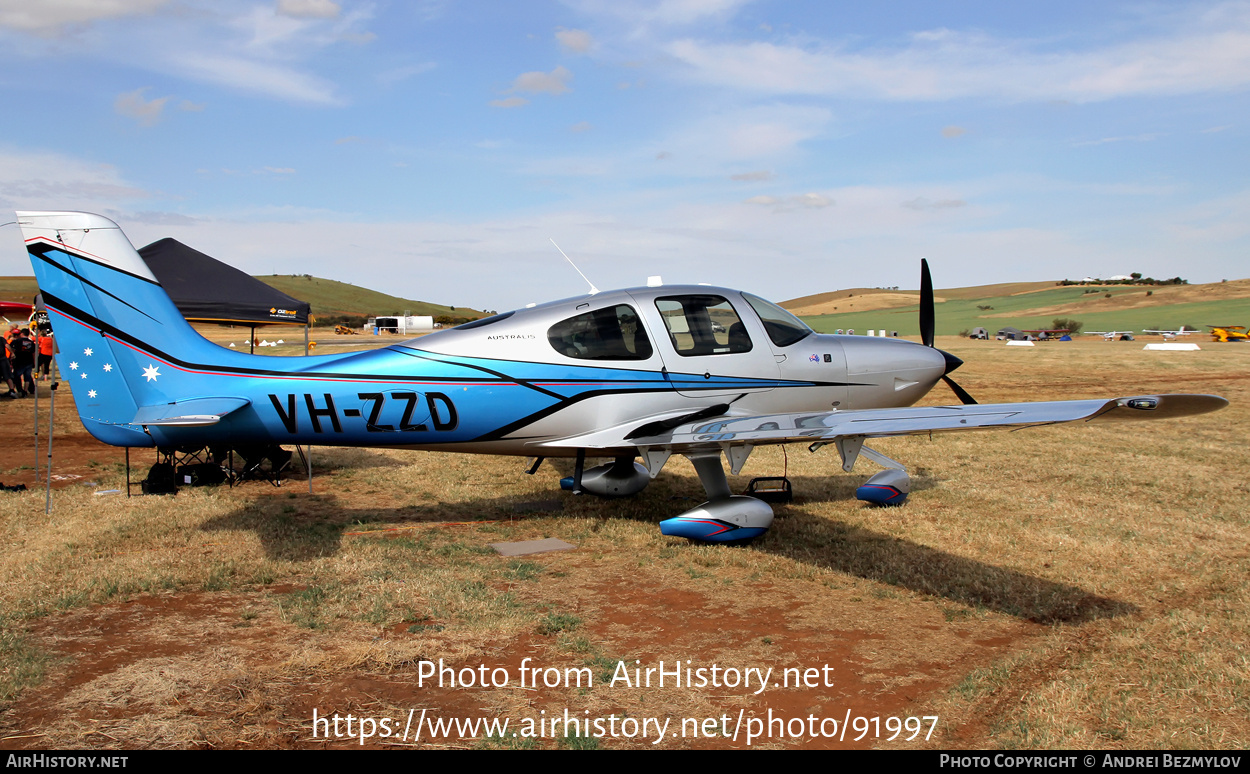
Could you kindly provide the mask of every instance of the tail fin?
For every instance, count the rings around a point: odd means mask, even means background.
[[[140,407],[172,403],[187,396],[167,395],[161,386],[162,369],[169,372],[170,352],[201,362],[220,362],[229,352],[208,342],[192,329],[118,226],[103,216],[76,212],[17,212],[17,216],[59,346],[58,365],[73,394],[81,420],[95,438],[114,445],[151,446],[153,440],[132,423]]]

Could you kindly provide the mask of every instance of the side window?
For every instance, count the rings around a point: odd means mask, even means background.
[[[549,343],[559,353],[572,358],[595,360],[645,360],[650,358],[653,350],[636,311],[628,305],[618,305],[584,313],[564,320],[552,326],[548,332]]]
[[[814,333],[807,325],[785,309],[754,295],[743,293],[743,297],[759,315],[769,337],[776,346],[783,347],[793,344]]]
[[[664,296],[655,301],[678,355],[689,356],[741,353],[751,351],[752,344],[744,325],[735,311],[726,299],[713,295]]]

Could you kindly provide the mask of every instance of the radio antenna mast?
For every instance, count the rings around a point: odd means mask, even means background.
[[[555,242],[553,238],[548,238],[551,242],[566,260],[588,284],[590,287],[590,294],[594,295],[600,292],[586,276],[573,262]]]

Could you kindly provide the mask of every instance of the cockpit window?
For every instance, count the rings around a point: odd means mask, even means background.
[[[742,293],[744,298],[758,314],[771,341],[778,347],[788,346],[801,340],[813,332],[807,325],[785,309],[773,303],[747,293]]]
[[[513,315],[516,311],[509,311],[503,313],[464,323],[456,327],[457,330],[466,330],[486,326],[506,319]]]
[[[726,299],[713,295],[687,295],[658,298],[656,303],[677,353],[683,356],[697,356],[749,352],[752,348],[752,343],[740,318]]]
[[[627,305],[619,305],[587,312],[564,320],[552,326],[548,332],[548,340],[556,351],[571,358],[595,360],[645,360],[651,357],[653,351],[645,330],[635,310]]]

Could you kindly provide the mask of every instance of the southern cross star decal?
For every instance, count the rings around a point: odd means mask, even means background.
[[[97,391],[95,390],[89,390],[88,392],[88,396],[89,398],[93,398],[97,397]]]
[[[147,380],[149,382],[154,381],[161,375],[157,367],[150,364],[150,365],[143,370],[143,375]]]
[[[79,366],[79,365],[76,361],[72,361],[69,365],[70,369],[73,370],[77,370]]]
[[[84,355],[90,357],[93,353],[93,352],[92,348],[85,348],[84,351]]]
[[[111,372],[112,368],[111,364],[106,362],[103,366],[103,369],[106,373]]]

